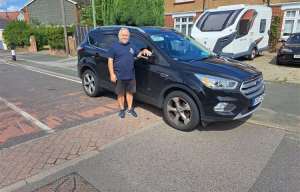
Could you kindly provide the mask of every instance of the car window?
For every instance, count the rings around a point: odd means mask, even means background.
[[[102,37],[103,39],[103,34],[99,32],[95,31],[93,31],[89,33],[89,35],[88,39],[90,44],[94,46],[99,47],[99,42],[100,44]]]
[[[290,36],[287,40],[287,44],[300,44],[300,34],[294,34]]]
[[[130,43],[132,43],[139,52],[141,50],[149,47],[144,41],[139,38],[135,36],[131,36],[130,39]]]
[[[118,38],[116,34],[104,34],[103,38],[99,45],[101,49],[102,48],[105,49],[109,49],[113,44],[114,43],[118,41]]]
[[[266,19],[261,19],[260,26],[260,31],[258,32],[263,33],[264,33],[266,28]]]
[[[114,42],[118,41],[118,38],[116,34],[104,34],[98,31],[91,31],[89,35],[89,43],[94,46],[99,48],[104,49],[106,50],[110,48]]]

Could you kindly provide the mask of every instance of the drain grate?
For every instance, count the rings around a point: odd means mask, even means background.
[[[32,192],[101,192],[97,189],[89,183],[82,177],[78,174],[76,173],[72,173],[72,174],[62,177],[53,182],[34,191]]]

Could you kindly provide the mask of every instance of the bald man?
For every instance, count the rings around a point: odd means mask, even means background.
[[[121,28],[118,35],[119,41],[113,44],[111,48],[109,49],[108,54],[109,54],[108,65],[110,76],[112,82],[116,83],[115,91],[117,95],[117,99],[120,110],[119,115],[120,119],[125,117],[125,97],[127,102],[127,113],[134,117],[137,117],[137,113],[134,111],[133,104],[133,96],[136,91],[136,85],[134,65],[134,57],[140,58],[141,57],[147,57],[152,55],[151,51],[144,49],[139,52],[134,45],[130,43],[129,39],[131,34],[127,28]]]

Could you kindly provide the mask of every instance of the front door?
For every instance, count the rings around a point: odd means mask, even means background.
[[[168,71],[168,67],[161,65],[160,61],[159,54],[156,50],[152,48],[146,40],[140,37],[133,35],[130,40],[138,50],[142,50],[144,48],[148,48],[154,53],[155,59],[151,59],[137,58],[135,62],[135,67],[137,86],[137,97],[141,98],[144,101],[148,103],[156,104],[160,95],[170,80],[170,75]]]

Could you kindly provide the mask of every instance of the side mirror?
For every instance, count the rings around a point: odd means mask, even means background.
[[[280,44],[281,43],[285,43],[287,41],[284,39],[279,39]]]

